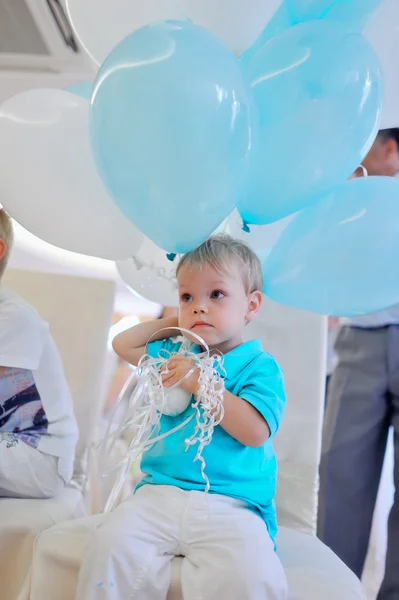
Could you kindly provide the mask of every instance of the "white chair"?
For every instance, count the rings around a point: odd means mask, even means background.
[[[56,497],[48,500],[0,499],[0,564],[1,600],[14,600],[23,593],[24,585],[31,563],[34,540],[39,533],[61,521],[82,516],[86,511],[82,490],[86,482],[85,461],[87,450],[92,440],[104,398],[102,381],[108,332],[111,321],[114,295],[114,284],[106,281],[10,269],[6,272],[2,284],[16,292],[33,306],[49,324],[63,360],[67,378],[72,393],[80,434],[76,455],[74,481]]]
[[[317,506],[318,470],[321,441],[321,425],[324,400],[325,353],[326,347],[326,319],[289,309],[267,302],[258,321],[253,326],[253,333],[249,327],[247,334],[263,338],[265,348],[275,355],[285,370],[288,396],[287,411],[284,424],[276,440],[276,450],[280,464],[280,475],[276,500],[278,509],[280,530],[277,541],[280,556],[286,571],[289,585],[289,600],[364,600],[364,592],[360,583],[347,567],[315,537]],[[103,518],[102,514],[93,517],[60,524],[41,534],[36,541],[32,570],[30,600],[74,600],[79,568],[91,531]],[[167,600],[181,600],[180,570],[182,559],[176,558],[173,562],[172,582]]]

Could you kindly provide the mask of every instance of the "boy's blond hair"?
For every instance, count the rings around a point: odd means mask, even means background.
[[[5,254],[1,260],[0,258],[0,280],[3,275],[6,268],[12,247],[14,237],[12,221],[10,217],[6,211],[2,208],[0,208],[0,239],[4,240],[7,248]]]
[[[236,264],[240,272],[245,290],[247,294],[257,291],[263,292],[263,278],[260,260],[247,244],[226,234],[218,234],[210,237],[197,248],[189,252],[182,257],[176,271],[177,276],[183,267],[197,268],[201,269],[203,266],[208,265],[217,271],[227,273],[232,262]]]

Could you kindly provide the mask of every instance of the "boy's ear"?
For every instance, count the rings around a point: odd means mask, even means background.
[[[253,320],[257,315],[260,309],[263,299],[263,295],[261,291],[256,291],[249,294],[248,299],[248,311],[246,317],[247,322]]]
[[[2,239],[0,237],[0,259],[1,261],[4,257],[7,251],[7,246],[6,242]]]
[[[393,139],[388,139],[383,146],[384,158],[388,161],[392,156],[397,155],[398,151],[398,147],[397,142]]]

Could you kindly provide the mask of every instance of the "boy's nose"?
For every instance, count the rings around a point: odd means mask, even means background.
[[[208,311],[206,311],[206,307],[203,305],[201,306],[195,306],[193,309],[193,313],[196,314],[204,314]]]

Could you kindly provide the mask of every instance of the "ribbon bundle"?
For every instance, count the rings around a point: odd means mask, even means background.
[[[210,490],[210,482],[205,472],[206,462],[202,454],[205,447],[211,442],[214,429],[224,417],[223,400],[224,386],[222,356],[212,355],[206,343],[197,335],[184,329],[176,328],[196,339],[205,351],[199,354],[192,352],[190,342],[185,338],[181,345],[178,353],[171,353],[163,349],[162,355],[155,358],[145,354],[141,359],[136,370],[126,383],[120,395],[122,399],[135,377],[137,379],[135,388],[128,401],[119,423],[113,430],[114,412],[109,421],[105,438],[101,444],[101,464],[106,465],[107,457],[112,455],[112,450],[116,442],[125,431],[129,430],[133,435],[128,451],[124,459],[110,471],[106,469],[108,475],[116,470],[120,471],[113,489],[108,499],[104,512],[109,513],[116,504],[131,466],[142,454],[162,439],[185,427],[192,419],[196,418],[196,424],[193,435],[186,440],[186,450],[191,446],[199,444],[195,459],[201,462],[201,473],[205,483],[205,492]],[[199,369],[198,392],[192,404],[193,409],[186,420],[160,436],[159,432],[162,413],[171,414],[171,408],[168,404],[168,400],[173,403],[173,390],[179,387],[183,381]],[[165,389],[162,384],[162,370],[166,369],[169,359],[176,354],[181,354],[192,359],[193,366],[183,379],[171,388]]]

